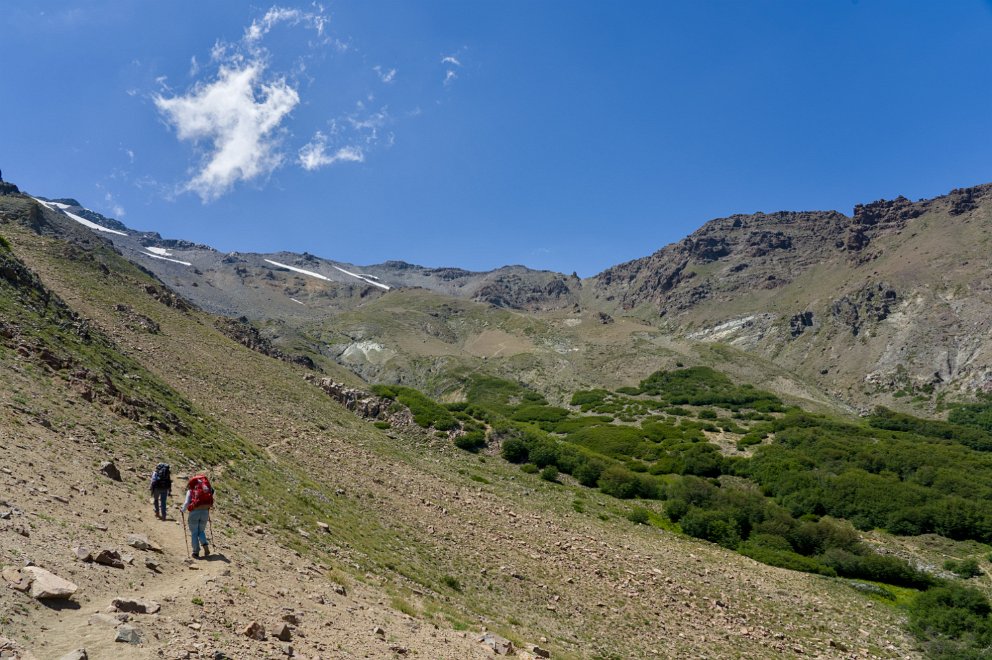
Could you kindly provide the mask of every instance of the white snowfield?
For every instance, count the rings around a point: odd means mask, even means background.
[[[386,290],[391,290],[389,286],[370,279],[369,278],[379,279],[374,276],[353,273],[339,267],[333,266],[336,269],[345,274],[359,279],[367,283]]]
[[[146,252],[141,252],[142,256],[151,257],[191,267],[192,263],[172,258],[173,254],[168,249],[159,247],[145,247]]]
[[[74,214],[66,210],[70,206],[62,203],[48,202],[36,198],[32,198],[36,201],[51,209],[57,209],[61,211],[70,218],[83,225],[91,229],[99,231],[124,236],[129,235],[125,232],[107,228],[92,222],[80,216]]]
[[[326,281],[333,281],[327,277],[318,273],[295,267],[268,259],[264,259],[267,263],[296,272]],[[390,286],[371,280],[372,276],[353,273],[336,266],[332,266],[336,269],[345,274],[359,279],[367,283],[386,290],[390,290]]]
[[[146,256],[187,266],[193,265],[189,262],[182,261],[177,259],[174,259],[159,255],[148,252],[141,252],[142,256]]]
[[[263,260],[278,267],[283,268],[319,279],[327,281],[332,281],[327,277],[315,272],[302,269],[271,260],[267,259]]]

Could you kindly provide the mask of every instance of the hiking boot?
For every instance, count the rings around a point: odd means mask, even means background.
[[[203,557],[206,558],[210,553],[209,548],[207,544],[203,544]]]
[[[200,551],[198,550],[196,551],[194,551],[191,555],[191,557],[195,559],[199,559],[200,557]]]

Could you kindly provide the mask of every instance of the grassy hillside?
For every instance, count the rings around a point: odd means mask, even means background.
[[[474,639],[484,629],[498,631],[518,644],[539,643],[558,657],[696,657],[706,654],[759,658],[792,656],[798,648],[830,657],[855,648],[877,657],[914,655],[917,647],[900,628],[900,611],[879,607],[844,583],[765,566],[723,548],[630,521],[632,504],[576,484],[553,483],[495,457],[465,452],[431,433],[403,428],[381,429],[348,413],[303,378],[306,369],[247,349],[220,332],[211,317],[189,307],[160,283],[125,261],[101,240],[60,240],[56,231],[37,234],[38,220],[58,225],[26,201],[6,200],[0,219],[3,247],[1,367],[8,386],[0,395],[4,500],[17,513],[0,523],[0,562],[9,567],[30,560],[79,582],[81,609],[47,609],[14,590],[2,589],[0,633],[53,658],[83,638],[99,651],[115,645],[86,619],[122,592],[154,595],[164,604],[158,639],[148,636],[135,658],[187,642],[245,657],[278,651],[278,645],[247,640],[239,631],[253,618],[276,622],[288,606],[305,612],[295,649],[312,655],[392,657],[394,646],[428,657],[483,657],[487,652]],[[217,534],[227,563],[200,563],[200,573],[183,564],[180,526],[154,526],[145,497],[146,473],[164,457],[178,473],[208,468],[218,489]],[[81,564],[70,553],[74,543],[123,546],[127,532],[146,532],[166,550],[158,573],[134,565],[120,570]],[[563,414],[533,394],[522,407],[503,392],[491,396],[520,415],[519,424],[549,423]],[[101,460],[113,457],[123,470],[124,482],[111,482],[96,472]],[[42,628],[67,631],[66,636],[38,636]]]
[[[383,387],[376,391],[410,407],[418,424],[444,430],[455,428],[455,445],[471,451],[497,446],[502,457],[547,482],[577,484],[623,500],[664,501],[663,507],[636,506],[627,513],[631,522],[652,524],[724,546],[765,564],[857,582],[848,583],[908,612],[910,630],[925,644],[931,658],[983,657],[992,650],[988,571],[992,538],[992,437],[987,424],[990,402],[955,407],[949,423],[922,419],[882,409],[864,423],[855,423],[788,407],[775,394],[735,383],[714,369],[697,367],[654,373],[634,389],[576,391],[568,407],[553,406],[537,392],[514,382],[475,375],[465,387],[465,401],[442,407],[411,390]],[[924,534],[965,543],[948,560],[896,552],[887,535],[923,538]],[[879,531],[870,541],[859,532]]]

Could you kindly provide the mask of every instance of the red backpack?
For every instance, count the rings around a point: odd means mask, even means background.
[[[196,475],[189,480],[188,485],[188,489],[191,494],[190,509],[194,509],[204,507],[212,507],[213,501],[213,490],[208,479],[205,475]]]

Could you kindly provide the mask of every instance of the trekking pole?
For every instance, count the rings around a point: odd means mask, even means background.
[[[187,558],[191,557],[191,553],[189,545],[189,541],[187,537],[187,530],[185,517],[183,512],[180,508],[180,519],[181,517],[184,533],[184,541],[186,545],[187,549]]]
[[[215,536],[213,531],[212,522],[211,512],[212,511],[208,510],[208,523],[210,535],[210,545],[214,547],[214,552],[217,552],[217,548],[215,544]]]

